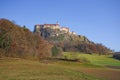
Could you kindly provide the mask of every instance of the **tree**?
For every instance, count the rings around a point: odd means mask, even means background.
[[[52,48],[52,56],[61,56],[62,52],[62,48],[61,47],[57,47],[55,44]]]
[[[3,53],[5,50],[5,53],[1,55],[3,56],[12,57],[28,58],[33,57],[35,57],[40,59],[42,58],[46,58],[51,56],[51,46],[48,42],[44,40],[39,36],[34,34],[27,29],[24,29],[25,27],[24,28],[17,25],[8,20],[4,19],[0,19],[0,49]]]

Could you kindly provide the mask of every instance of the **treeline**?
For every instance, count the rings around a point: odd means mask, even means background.
[[[120,60],[120,52],[116,52],[113,54],[113,58]]]
[[[108,48],[101,44],[96,44],[92,42],[91,43],[81,42],[67,42],[63,43],[58,43],[57,46],[62,48],[64,52],[80,52],[90,54],[94,54],[92,53],[96,54],[103,55],[109,54],[112,54],[112,50]]]
[[[29,29],[28,29],[24,26],[25,27],[21,27],[15,24],[8,20],[4,19],[0,19],[0,57],[15,57],[28,58],[33,57],[41,59],[42,58],[46,58],[51,56],[51,49],[52,45],[50,45],[47,41],[43,40],[40,36],[36,35],[29,31]]]

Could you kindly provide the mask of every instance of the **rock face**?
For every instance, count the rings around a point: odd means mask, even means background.
[[[88,43],[90,43],[90,42],[85,36],[79,35],[78,35],[74,32],[72,30],[72,33],[68,27],[61,27],[61,29],[59,24],[44,24],[42,25],[35,25],[34,32],[34,33],[39,35],[43,37],[45,39],[51,42],[64,42],[69,41],[67,42],[72,41],[80,41]]]

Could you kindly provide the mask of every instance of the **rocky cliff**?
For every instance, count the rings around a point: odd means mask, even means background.
[[[42,36],[42,37],[50,42],[56,43],[61,42],[70,42],[74,41],[79,42],[91,43],[91,41],[86,38],[86,37],[81,35],[77,35],[75,32],[71,32],[64,29],[65,30],[61,30],[61,28],[53,29],[50,27],[51,28],[48,27],[46,28],[38,26],[35,26],[34,31],[34,33],[39,35]]]

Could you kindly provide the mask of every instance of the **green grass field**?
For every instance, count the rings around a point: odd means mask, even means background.
[[[84,58],[88,59],[91,63],[91,64],[104,66],[108,65],[111,66],[120,66],[120,61],[113,58],[112,59],[112,55],[101,55],[101,56],[94,54],[93,55],[87,54],[77,53],[77,58]],[[69,52],[66,52],[62,55],[67,56],[70,58],[73,58],[71,57]],[[76,54],[76,53],[75,52],[75,54]]]
[[[107,65],[116,66],[120,66],[120,61],[110,58],[110,56],[100,56],[96,55],[82,54],[78,54],[77,53],[77,58],[85,57],[91,62],[89,63],[74,62],[66,61],[61,61],[57,60],[49,61],[45,61],[44,63],[39,61],[29,60],[22,59],[16,58],[6,58],[0,59],[0,80],[110,80],[108,79],[115,80],[120,80],[120,78],[118,74],[120,74],[120,70],[118,69],[112,69],[108,68],[108,69],[103,66]],[[76,56],[70,55],[70,53],[66,52],[68,53],[63,53],[64,56],[67,56],[67,58],[75,58]],[[91,71],[93,71],[92,74],[91,76]],[[103,73],[104,71],[104,74],[100,74]],[[108,77],[108,78],[106,77],[107,75]],[[95,75],[98,74],[97,76]],[[103,72],[100,72],[101,71]],[[112,74],[109,74],[110,73]],[[111,77],[112,76],[114,77]]]

